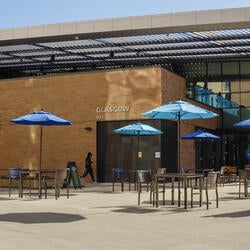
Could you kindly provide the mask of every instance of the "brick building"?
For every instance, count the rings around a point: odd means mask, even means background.
[[[201,144],[191,141],[181,141],[181,158],[180,165],[193,169],[210,167],[219,168],[223,161],[228,164],[241,166],[245,163],[241,158],[245,147],[249,146],[249,134],[235,131],[232,125],[234,121],[240,120],[249,115],[250,67],[248,42],[250,34],[250,8],[170,14],[103,20],[0,30],[0,102],[1,106],[0,157],[1,168],[19,167],[38,169],[40,129],[36,126],[23,126],[10,123],[10,119],[38,110],[43,109],[71,121],[74,125],[65,127],[53,126],[44,128],[43,141],[43,168],[52,169],[59,167],[66,167],[68,161],[75,161],[81,175],[84,167],[83,159],[90,150],[94,154],[94,169],[99,181],[110,181],[111,168],[119,166],[130,169],[166,167],[171,171],[177,171],[177,142],[176,121],[164,120],[150,120],[140,114],[144,112],[181,97],[182,99],[218,113],[219,117],[207,120],[193,120],[181,122],[181,136],[200,128],[219,134],[222,138],[221,144]],[[142,157],[137,159],[136,137],[120,136],[113,133],[114,129],[141,120],[164,131],[164,135],[140,138]],[[224,111],[229,107],[220,107],[207,103],[203,103],[195,91],[196,85],[210,90],[209,95],[219,95],[233,103],[234,112],[229,114]],[[224,153],[231,151],[226,157]]]

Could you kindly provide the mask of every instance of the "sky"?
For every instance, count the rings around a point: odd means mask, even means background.
[[[250,0],[170,0],[91,0],[0,0],[1,6],[0,25],[0,29],[33,26],[47,24],[52,24],[101,19],[149,15],[167,13],[206,10],[231,8],[250,7]]]

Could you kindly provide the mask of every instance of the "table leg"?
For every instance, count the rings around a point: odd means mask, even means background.
[[[172,190],[171,201],[171,205],[174,205],[174,182],[175,178],[173,176],[171,179],[172,186]]]
[[[22,175],[20,172],[19,183],[19,198],[22,198],[23,188]]]
[[[184,208],[187,209],[187,178],[184,178]]]
[[[21,174],[20,172],[19,183],[19,189],[18,187],[19,193],[19,198],[21,198]]]
[[[203,179],[201,176],[199,179],[199,187],[200,191],[199,189],[200,193],[200,204],[199,204],[201,208],[202,204],[202,191],[203,183]]]
[[[38,194],[40,200],[42,195],[41,184],[41,173],[38,173]]]
[[[180,207],[181,194],[180,185],[180,178],[178,178],[178,207]]]
[[[191,179],[190,183],[191,193],[191,208],[193,208],[193,182]],[[195,178],[195,186],[197,186],[197,178]]]
[[[156,188],[155,192],[156,196],[156,202],[155,200],[156,204],[156,207],[160,206],[159,205],[159,198],[158,185],[158,180],[156,176],[155,185],[155,190]]]

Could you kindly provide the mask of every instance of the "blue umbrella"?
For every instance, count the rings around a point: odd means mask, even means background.
[[[146,124],[144,124],[139,122],[134,124],[133,124],[122,127],[118,129],[115,129],[114,132],[118,134],[136,135],[153,135],[162,134],[163,132],[153,127]]]
[[[248,120],[244,120],[233,125],[236,127],[243,128],[250,128],[250,119],[246,119]]]
[[[181,137],[183,139],[187,139],[194,140],[199,142],[204,141],[214,141],[220,139],[220,137],[202,130],[197,130],[194,132],[192,132]],[[200,147],[198,143],[197,148],[198,155],[200,155]],[[200,165],[200,161],[198,164]]]
[[[163,134],[163,132],[149,125],[138,122],[139,123],[136,123],[122,127],[118,129],[116,129],[112,132],[119,134],[128,135],[136,135],[138,139],[137,144],[137,150],[139,153],[139,136],[142,135],[147,135],[145,136],[152,135],[156,135]]]
[[[179,140],[180,136],[180,122],[181,120],[202,119],[212,118],[218,116],[217,114],[205,109],[199,107],[192,104],[188,102],[185,102],[181,100],[176,100],[178,101],[171,102],[159,107],[146,112],[141,115],[146,116],[147,116],[154,119],[170,119],[177,120],[177,127],[178,125],[177,134],[177,143],[178,143],[177,147],[178,163],[177,161],[178,171],[180,168],[180,144]]]
[[[39,167],[40,171],[42,167],[42,141],[43,135],[42,137],[43,131],[43,126],[51,126],[55,125],[60,126],[64,125],[64,126],[73,124],[69,121],[59,117],[51,113],[42,110],[40,111],[31,113],[27,115],[22,116],[11,120],[11,122],[16,123],[14,124],[29,125],[40,125],[41,128],[40,133],[40,162]]]
[[[181,139],[185,139],[198,140],[216,140],[220,139],[220,137],[202,130],[198,130],[194,132],[192,132],[181,137]]]
[[[240,129],[244,129],[249,130],[250,128],[250,119],[245,119],[247,120],[244,120],[240,122],[234,124],[233,126]],[[248,147],[245,151],[245,152],[244,156],[247,161],[248,163],[250,158],[249,159]]]

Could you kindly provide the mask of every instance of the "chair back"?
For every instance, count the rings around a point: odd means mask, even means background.
[[[141,183],[148,183],[152,182],[152,174],[151,170],[137,170],[137,174],[138,182]]]
[[[250,170],[250,165],[244,165],[244,169],[246,170]]]
[[[214,169],[210,168],[212,169],[203,169],[202,172],[203,176],[206,177],[207,177],[208,173],[210,172],[214,172]]]
[[[165,168],[158,168],[157,171],[156,175],[157,174],[158,175],[165,174],[167,169]]]
[[[221,175],[226,174],[237,174],[237,167],[233,166],[221,166],[220,173]]]
[[[60,184],[64,184],[67,180],[68,182],[69,176],[69,169],[67,168],[61,168],[54,170],[56,171],[55,174],[55,179],[56,183]]]
[[[123,169],[121,168],[113,168],[112,171],[113,176],[113,180],[117,180],[115,181],[119,180],[122,180],[123,176]]]
[[[188,173],[189,172],[189,168],[185,167],[182,167],[180,170],[181,173]]]
[[[206,179],[206,185],[209,186],[213,186],[217,185],[218,181],[218,179],[220,172],[208,172]]]
[[[246,171],[245,169],[238,169],[239,176],[240,180],[241,178],[245,178],[250,179],[250,171]]]
[[[22,170],[22,168],[9,168],[9,177],[12,179],[19,179],[20,178],[20,174]]]

